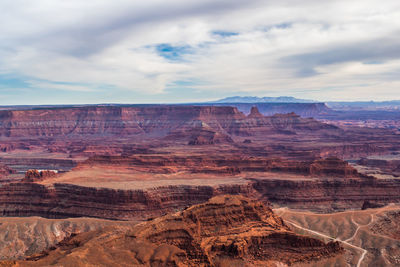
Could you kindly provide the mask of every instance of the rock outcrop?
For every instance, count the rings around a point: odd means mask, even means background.
[[[57,175],[57,172],[53,170],[41,170],[31,169],[33,170],[28,170],[25,174],[24,182],[32,182],[39,181],[43,180],[47,178],[54,177]]]
[[[356,169],[351,166],[347,162],[335,157],[328,158],[314,161],[310,166],[310,174],[314,176],[318,176],[349,177],[361,177],[362,175],[358,173]]]
[[[259,111],[257,107],[255,106],[253,106],[250,111],[250,115],[249,113],[248,118],[260,118],[264,117]]]
[[[227,144],[234,143],[232,139],[228,134],[221,130],[215,130],[203,121],[193,121],[171,131],[164,139],[175,143],[183,142],[189,145],[206,145],[223,144]]]
[[[227,143],[233,143],[233,140],[228,136],[214,131],[208,130],[199,130],[199,131],[193,134],[190,139],[188,143],[190,145],[209,145]]]
[[[383,215],[385,216],[382,216],[378,217],[376,221],[370,226],[371,231],[376,234],[390,237],[391,238],[398,240],[400,240],[400,211],[388,211],[388,212]]]
[[[224,128],[229,134],[239,136],[258,136],[268,134],[276,134],[291,135],[299,133],[308,132],[310,133],[319,131],[328,130],[335,132],[339,130],[336,126],[325,124],[311,118],[303,118],[294,113],[284,114],[276,114],[272,116],[263,116],[254,108],[252,113],[246,118],[232,121]]]
[[[343,252],[343,249],[338,242],[331,242],[327,244],[315,239],[294,234],[272,210],[260,203],[238,196],[220,196],[211,199],[209,202],[191,207],[183,211],[134,226],[129,232],[111,228],[77,235],[63,241],[55,248],[33,256],[22,262],[16,262],[14,266],[42,266],[51,264],[55,265],[84,266],[90,265],[101,266],[117,264],[127,266],[227,266],[237,265],[270,266],[283,263],[289,265],[299,262],[309,262],[331,257]]]
[[[0,163],[0,179],[3,176],[7,176],[7,175],[15,173],[15,170],[14,170],[10,168],[6,165]]]

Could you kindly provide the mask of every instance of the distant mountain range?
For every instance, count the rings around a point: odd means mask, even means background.
[[[324,103],[330,108],[340,110],[387,110],[394,111],[400,110],[400,100],[384,101],[378,102],[380,101],[335,101],[321,102],[313,100],[303,99],[299,99],[294,97],[288,96],[272,97],[240,96],[235,96],[231,97],[227,97],[219,100],[209,102],[207,103],[213,104],[240,103],[244,104],[245,103]]]
[[[327,106],[328,106],[333,109],[346,110],[360,110],[358,109],[367,110],[399,110],[400,108],[400,101],[398,100],[394,100],[390,101],[385,101],[379,102],[371,101],[367,101],[345,102],[326,102]]]
[[[228,97],[218,100],[210,102],[211,103],[316,103],[318,102],[313,100],[299,99],[289,96],[269,97],[263,97],[247,96],[241,97],[243,96],[234,96],[232,97]]]

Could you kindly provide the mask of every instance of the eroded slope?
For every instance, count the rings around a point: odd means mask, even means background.
[[[56,248],[31,257],[24,261],[2,263],[14,266],[86,266],[90,265],[101,266],[229,266],[276,266],[279,262],[291,265],[298,262],[310,262],[335,256],[343,252],[343,248],[336,242],[325,243],[315,239],[293,233],[278,216],[262,204],[239,196],[217,196],[206,203],[194,206],[180,212],[139,224],[128,231],[112,228],[85,233],[66,239]]]

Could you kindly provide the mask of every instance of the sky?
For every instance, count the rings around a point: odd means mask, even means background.
[[[400,0],[283,0],[277,1],[263,0],[170,0],[166,1],[154,0],[139,1],[125,0],[0,0],[0,105],[36,104],[151,103],[176,103],[214,100],[230,96],[290,96],[321,101],[400,100]]]

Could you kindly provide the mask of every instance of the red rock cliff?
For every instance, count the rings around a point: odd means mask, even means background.
[[[0,111],[0,136],[7,137],[44,137],[91,135],[115,135],[122,136],[149,133],[164,135],[193,121],[200,121],[204,122],[215,131],[232,134],[243,135],[251,135],[266,131],[286,130],[290,131],[297,130],[316,130],[328,127],[335,128],[311,119],[303,119],[294,114],[284,115],[276,115],[270,118],[261,116],[254,110],[253,115],[247,117],[236,108],[227,106],[184,106],[160,105],[158,106],[126,107],[104,106],[89,106],[69,108],[49,108],[26,110]]]
[[[352,208],[361,209],[365,201],[380,203],[400,203],[400,182],[396,180],[386,180],[366,178],[349,179],[297,180],[261,179],[254,178],[247,184],[234,184],[215,186],[170,186],[144,190],[122,190],[86,187],[67,184],[55,184],[51,186],[45,186],[34,183],[15,183],[3,185],[0,189],[0,215],[5,216],[40,216],[48,218],[87,217],[93,217],[109,219],[134,220],[144,220],[150,217],[155,217],[167,212],[181,209],[189,205],[201,203],[216,195],[225,194],[239,194],[271,202],[275,204],[301,209],[309,209],[321,212],[337,211]]]
[[[5,216],[23,217],[26,216],[41,216],[47,218],[92,217],[108,219],[133,220],[144,220],[150,217],[160,216],[160,215],[195,204],[201,203],[218,194],[239,194],[250,195],[255,192],[250,185],[229,185],[213,187],[209,186],[169,186],[146,190],[121,190],[101,188],[94,188],[79,186],[68,184],[55,184],[52,186],[45,186],[34,183],[11,183],[0,187],[0,215]]]

